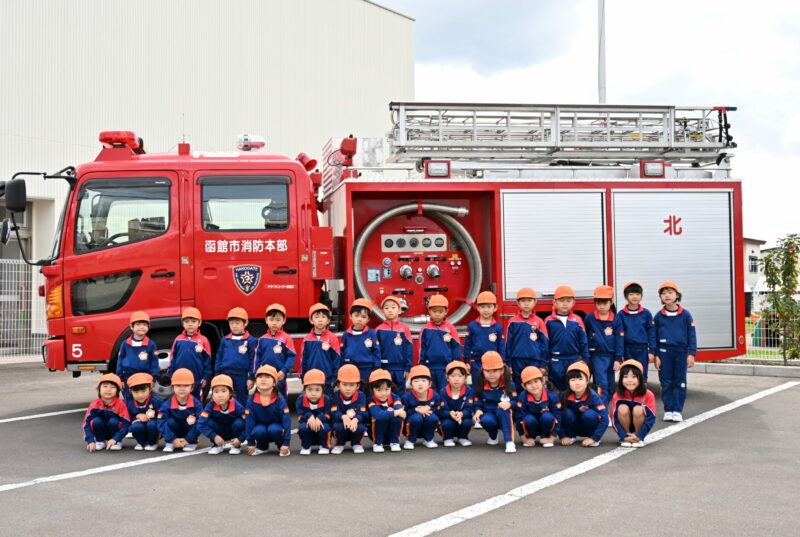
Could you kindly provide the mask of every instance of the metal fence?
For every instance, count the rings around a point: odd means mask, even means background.
[[[757,361],[768,363],[783,363],[783,353],[782,348],[783,342],[781,333],[775,318],[770,319],[766,314],[759,312],[753,312],[745,321],[745,325],[747,352],[741,359]],[[798,360],[788,360],[790,364],[797,365]]]
[[[44,299],[38,296],[38,286],[45,282],[39,271],[39,267],[32,267],[19,260],[0,259],[0,361],[15,361],[24,357],[39,358],[41,345],[47,333]]]

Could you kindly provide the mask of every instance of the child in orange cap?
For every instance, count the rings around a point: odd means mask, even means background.
[[[544,377],[540,369],[530,365],[521,372],[521,381],[525,391],[520,393],[515,403],[518,429],[522,436],[523,447],[533,447],[538,440],[543,447],[553,447],[559,432],[561,412],[561,402],[559,396],[547,389]]]
[[[444,447],[454,447],[456,438],[459,444],[466,447],[472,445],[469,435],[474,423],[472,418],[474,407],[474,390],[466,384],[467,376],[467,365],[460,361],[454,361],[447,364],[446,375],[448,385],[440,391],[441,402],[438,412],[441,423],[440,428]]]
[[[103,449],[114,450],[122,449],[122,439],[126,436],[130,422],[129,414],[125,404],[119,397],[122,387],[122,381],[116,374],[108,373],[103,375],[98,379],[97,388],[98,397],[89,404],[83,422],[84,438],[87,445],[87,451],[92,452]]]
[[[511,366],[515,388],[518,392],[522,390],[522,384],[520,378],[521,371],[530,365],[540,368],[545,375],[547,371],[549,346],[547,332],[544,321],[533,312],[536,303],[537,293],[531,288],[523,288],[518,291],[516,296],[519,309],[519,313],[510,320],[506,332],[506,339],[504,360]]]
[[[198,430],[211,441],[212,447],[208,453],[213,456],[221,453],[228,447],[230,455],[238,455],[241,451],[241,446],[244,439],[245,421],[245,409],[243,404],[233,397],[235,382],[227,375],[221,374],[215,376],[211,381],[211,400],[206,405],[202,412],[198,421]]]
[[[656,406],[654,394],[647,388],[643,378],[642,365],[636,360],[631,359],[621,363],[620,376],[616,391],[613,396],[611,404],[611,413],[614,429],[618,433],[621,447],[645,447],[644,439],[654,425],[656,417]]]
[[[650,311],[642,306],[643,290],[642,286],[636,282],[629,282],[624,286],[623,293],[628,305],[619,311],[624,333],[624,355],[625,359],[633,358],[639,361],[643,367],[643,378],[647,383],[648,375],[648,364],[654,362],[656,349],[655,331],[653,327],[653,317]]]
[[[200,432],[196,425],[202,410],[202,405],[199,399],[192,395],[192,391],[196,386],[195,378],[189,369],[182,368],[177,370],[172,374],[171,381],[174,395],[161,406],[157,416],[157,426],[166,443],[163,451],[169,453],[180,447],[185,451],[193,451],[197,448],[197,444]]]
[[[296,410],[298,418],[298,432],[301,442],[300,455],[310,455],[312,446],[319,446],[318,453],[323,456],[330,453],[331,418],[330,407],[330,400],[324,393],[326,382],[324,373],[316,368],[306,372],[303,378],[304,391],[296,400]]]
[[[350,318],[351,326],[343,333],[341,343],[341,358],[339,367],[344,364],[353,364],[357,366],[360,372],[362,381],[366,383],[372,371],[381,367],[381,359],[378,340],[376,332],[368,326],[373,304],[364,298],[355,299],[350,309]]]
[[[232,379],[236,399],[242,406],[246,403],[249,391],[247,383],[248,375],[254,361],[257,341],[246,329],[249,321],[247,311],[240,307],[235,307],[228,312],[227,317],[230,333],[223,337],[217,350],[214,367],[215,375],[226,375]]]
[[[621,318],[615,314],[612,307],[614,292],[612,286],[598,286],[594,291],[594,302],[596,310],[585,317],[584,322],[588,338],[589,346],[591,369],[600,395],[607,407],[610,405],[611,397],[614,390],[614,373],[623,359],[624,347],[624,334]]]
[[[388,371],[379,368],[371,373],[369,380],[371,394],[369,398],[367,407],[371,422],[368,430],[373,443],[373,453],[384,453],[384,444],[388,442],[392,452],[401,451],[399,437],[403,422],[406,417],[406,412],[399,396],[392,392],[392,378]]]
[[[136,311],[131,316],[129,322],[132,335],[121,343],[117,358],[116,373],[124,383],[123,391],[126,401],[128,398],[129,391],[128,378],[137,373],[148,373],[154,378],[158,377],[160,370],[156,344],[147,335],[150,324],[150,318],[148,314],[142,311]]]
[[[578,361],[590,362],[590,355],[588,341],[583,322],[580,317],[572,312],[575,302],[575,292],[570,286],[560,286],[555,290],[554,297],[553,313],[545,320],[549,337],[549,352],[550,356],[549,371],[549,379],[557,390],[562,391],[567,390],[566,372],[570,365]]]
[[[603,435],[608,426],[608,410],[600,397],[589,385],[590,372],[588,364],[581,362],[575,362],[568,367],[566,375],[568,386],[562,402],[563,411],[562,416],[561,441],[562,445],[567,446],[572,445],[578,436],[585,437],[581,444],[585,447],[598,447]]]
[[[140,372],[130,376],[128,382],[130,396],[126,403],[131,422],[128,430],[137,441],[134,450],[156,451],[158,443],[158,432],[156,416],[163,403],[160,398],[152,394],[152,386],[154,379],[149,373]]]
[[[496,351],[487,351],[482,358],[482,369],[479,375],[479,382],[476,388],[474,420],[480,423],[489,436],[487,444],[492,445],[498,445],[498,430],[502,430],[506,446],[505,453],[513,453],[517,451],[514,440],[514,430],[512,405],[517,395],[513,388],[511,370],[504,364],[501,356]]]
[[[335,445],[331,451],[334,455],[342,454],[345,444],[349,441],[354,454],[360,454],[365,452],[361,443],[366,430],[368,419],[366,396],[359,388],[361,379],[360,373],[357,367],[351,364],[346,364],[340,368],[337,374],[337,384],[338,390],[331,398],[331,411],[332,427],[335,439]]]
[[[303,340],[302,354],[300,366],[302,376],[312,369],[319,369],[326,376],[326,393],[332,393],[332,383],[341,360],[340,351],[340,342],[336,335],[328,329],[332,312],[326,305],[318,303],[311,306],[309,310],[309,319],[312,325],[312,330]]]
[[[283,329],[286,319],[286,309],[282,304],[274,303],[266,307],[265,318],[268,330],[259,338],[254,361],[248,381],[248,389],[252,389],[255,382],[255,373],[262,365],[271,365],[278,371],[278,383],[277,388],[283,397],[287,399],[287,376],[294,368],[296,353],[292,338]]]
[[[461,347],[459,337],[456,328],[446,320],[448,308],[448,299],[442,295],[434,295],[429,298],[427,307],[431,319],[422,329],[419,336],[420,346],[420,353],[419,364],[427,366],[430,370],[433,387],[441,390],[446,384],[445,370],[448,363],[461,359]]]
[[[428,448],[435,448],[439,446],[434,439],[435,432],[440,423],[437,411],[441,405],[441,399],[438,393],[431,388],[431,378],[430,371],[425,365],[417,365],[411,369],[409,377],[411,389],[404,394],[403,403],[407,413],[406,424],[406,441],[402,448],[413,451],[418,436],[421,434],[423,438],[423,445]]]
[[[409,327],[398,319],[405,303],[404,299],[394,296],[387,296],[381,303],[381,310],[386,320],[376,328],[381,365],[380,367],[386,370],[391,374],[397,393],[404,393],[406,388],[406,382],[410,369],[413,364],[413,345],[411,332]]]
[[[464,361],[470,365],[473,386],[477,385],[478,373],[481,369],[480,360],[485,351],[494,350],[504,357],[505,345],[503,334],[504,330],[502,324],[497,321],[494,316],[497,310],[497,298],[491,291],[482,291],[478,296],[475,303],[479,316],[468,324],[463,351]]]
[[[201,312],[196,308],[188,307],[182,311],[182,323],[185,331],[176,337],[173,343],[168,373],[170,377],[179,369],[186,368],[192,373],[195,383],[192,390],[192,396],[198,399],[202,399],[202,392],[211,376],[211,348],[208,339],[200,333],[199,329],[202,322]]]
[[[290,456],[291,424],[291,416],[287,402],[276,389],[278,378],[278,371],[272,365],[263,365],[255,373],[255,384],[256,390],[248,400],[245,412],[245,436],[248,443],[246,452],[253,457],[268,452],[270,443],[275,443],[279,448],[280,457]]]

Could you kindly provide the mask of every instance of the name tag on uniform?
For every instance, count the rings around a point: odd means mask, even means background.
[[[493,333],[489,334],[488,338],[490,342],[496,342],[497,338],[497,334],[496,333]]]
[[[240,346],[239,346],[238,350],[240,354],[244,354],[247,353],[247,346],[248,345],[244,344]]]
[[[613,328],[611,327],[606,327],[604,331],[606,336],[610,336],[613,335]]]
[[[452,336],[449,333],[445,333],[443,337],[444,342],[448,343],[452,340]]]
[[[203,353],[203,347],[201,344],[197,344],[195,347],[195,352],[201,353],[202,351]]]
[[[273,347],[273,352],[276,354],[281,354],[282,352],[282,345],[279,343]]]
[[[151,408],[152,409],[148,409],[145,414],[147,417],[151,419],[155,417],[155,411]]]
[[[325,352],[326,351],[330,349],[330,345],[327,341],[322,343],[322,348]]]
[[[147,352],[143,351],[138,354],[139,359],[143,361],[148,359],[148,355]]]
[[[371,338],[369,338],[364,341],[364,345],[368,348],[370,348],[373,346],[373,342]]]
[[[398,346],[402,345],[402,339],[400,335],[398,334],[394,339],[394,344]]]
[[[538,337],[535,331],[530,334],[530,340],[533,341],[537,341]]]

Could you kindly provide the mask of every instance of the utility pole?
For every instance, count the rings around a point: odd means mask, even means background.
[[[605,0],[598,0],[598,92],[599,104],[606,104],[606,85],[605,62]]]

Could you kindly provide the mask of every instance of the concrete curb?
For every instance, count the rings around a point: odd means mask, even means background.
[[[788,378],[800,378],[800,367],[788,366],[765,365],[720,363],[708,362],[697,362],[694,367],[688,371],[692,373],[703,373],[732,375],[753,376],[777,377]]]

